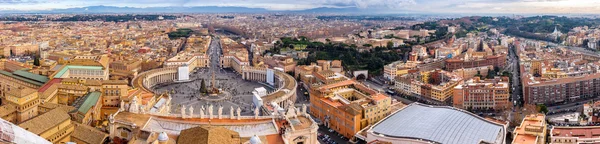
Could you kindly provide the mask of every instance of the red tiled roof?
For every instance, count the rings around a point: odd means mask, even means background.
[[[42,92],[46,91],[49,87],[53,85],[61,82],[62,80],[62,78],[55,78],[51,80],[45,84],[39,89],[38,88],[38,92]]]
[[[554,137],[570,137],[589,138],[596,137],[600,136],[600,127],[596,126],[587,126],[583,127],[554,127],[551,134]]]

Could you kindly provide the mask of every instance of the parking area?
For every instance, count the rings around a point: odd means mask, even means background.
[[[318,139],[321,144],[346,144],[350,141],[349,140],[336,132],[322,125],[319,125],[318,134]]]

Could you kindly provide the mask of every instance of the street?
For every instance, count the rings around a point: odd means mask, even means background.
[[[412,94],[405,94],[396,92],[392,93],[389,93],[386,91],[393,87],[393,85],[383,84],[379,84],[376,82],[370,80],[372,79],[368,79],[361,82],[371,88],[378,90],[388,96],[390,96],[395,99],[404,103],[404,104],[408,104],[412,103],[416,101],[421,103],[433,105],[448,105],[448,104],[430,99],[425,98]]]
[[[521,99],[522,93],[522,91],[520,77],[520,68],[518,54],[516,53],[517,49],[514,45],[510,45],[508,60],[509,65],[506,70],[510,71],[511,75],[511,80],[510,78],[511,84],[512,94],[511,96],[513,104],[516,104],[517,106],[521,106],[522,98]]]

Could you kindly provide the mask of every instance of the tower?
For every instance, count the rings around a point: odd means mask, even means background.
[[[216,88],[215,74],[214,70],[212,73],[211,80],[211,86],[213,89]]]

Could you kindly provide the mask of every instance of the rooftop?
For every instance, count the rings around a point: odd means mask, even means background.
[[[13,113],[16,112],[16,109],[14,105],[9,104],[5,104],[5,105],[0,106],[0,117],[2,117]]]
[[[553,137],[569,137],[588,138],[597,138],[600,134],[600,126],[584,126],[582,127],[553,127],[550,135]]]
[[[77,123],[75,123],[75,127],[74,131],[71,136],[72,137],[90,144],[97,144],[104,143],[106,139],[107,141],[108,135],[108,134],[89,126]]]
[[[483,141],[491,143],[504,142],[506,132],[503,125],[488,121],[482,118],[470,113],[450,107],[442,106],[431,106],[418,103],[414,103],[392,114],[378,123],[374,125],[370,131],[377,135],[383,135],[387,137],[417,139],[439,143],[452,144],[468,144],[479,143]]]
[[[527,133],[526,128],[532,126],[541,128],[545,127],[545,117],[542,113],[537,115],[530,115],[524,118],[521,124],[521,126],[515,128],[516,133],[512,143],[515,144],[521,144],[536,143],[538,138],[536,135],[528,134]]]
[[[85,69],[96,70],[100,70],[104,68],[100,66],[81,66],[67,65],[69,66],[65,66],[59,71],[58,71],[54,77],[55,78],[60,78],[68,71],[66,70],[73,69]]]
[[[221,143],[225,144],[226,143],[240,143],[241,141],[239,133],[225,128],[220,126],[199,126],[181,131],[181,133],[178,138],[177,143],[184,144],[212,144]]]
[[[100,99],[101,93],[99,92],[89,92],[81,99],[77,101],[72,105],[75,107],[76,107],[78,112],[82,114],[84,114],[88,112]]]
[[[38,82],[43,83],[47,82],[49,80],[48,77],[40,75],[25,71],[22,70],[18,70],[12,73],[15,75],[16,75],[30,79]]]
[[[34,118],[19,124],[19,126],[35,134],[39,135],[44,132],[59,125],[61,123],[71,118],[67,112],[72,108],[69,107],[58,107]]]
[[[16,73],[11,73],[6,71],[0,70],[0,74],[5,75],[9,77],[15,78],[15,79],[23,81],[29,83],[39,86],[41,86],[48,80],[41,82],[37,80],[42,80],[40,79],[36,80],[28,77],[23,77],[23,75],[29,75],[22,72],[19,72],[19,75],[15,74]],[[32,74],[30,75],[34,75],[36,74]]]

